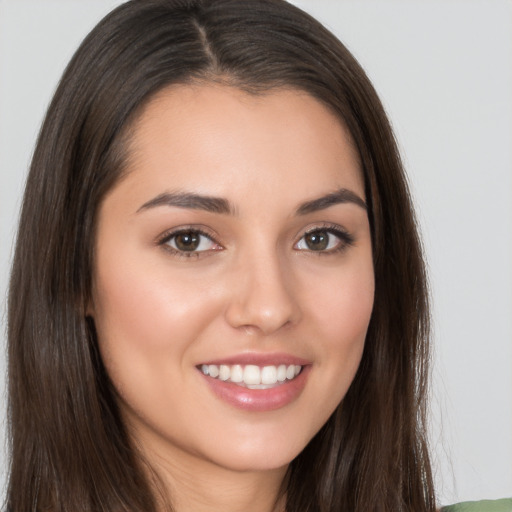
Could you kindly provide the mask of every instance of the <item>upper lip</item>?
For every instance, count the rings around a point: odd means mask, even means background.
[[[266,366],[273,365],[277,366],[282,364],[287,365],[297,365],[304,366],[312,363],[305,359],[286,353],[252,353],[243,353],[223,358],[201,362],[198,366],[203,365],[247,365]]]

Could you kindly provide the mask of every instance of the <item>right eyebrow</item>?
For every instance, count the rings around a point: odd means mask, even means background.
[[[361,197],[349,189],[342,188],[340,189],[321,197],[306,202],[299,206],[296,213],[299,215],[304,215],[316,212],[330,207],[339,204],[352,203],[367,211],[367,205]]]
[[[144,210],[161,206],[170,206],[189,209],[196,209],[219,214],[235,215],[236,211],[233,205],[227,199],[218,197],[201,195],[199,194],[183,192],[166,192],[157,196],[143,204],[137,211],[137,213]]]

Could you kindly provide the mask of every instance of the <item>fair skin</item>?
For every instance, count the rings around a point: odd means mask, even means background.
[[[320,429],[346,394],[360,361],[373,304],[374,282],[370,232],[358,156],[344,127],[328,109],[305,93],[281,89],[257,97],[224,85],[172,86],[151,100],[136,123],[130,142],[127,174],[110,190],[100,208],[96,243],[93,300],[88,311],[95,321],[103,361],[118,394],[121,411],[132,437],[163,480],[178,512],[234,511],[267,512],[279,509],[278,492],[289,464]]]

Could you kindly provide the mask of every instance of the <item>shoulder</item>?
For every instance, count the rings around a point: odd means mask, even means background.
[[[450,506],[443,507],[440,512],[512,512],[512,498],[504,498],[506,499],[494,500],[487,500],[479,501],[465,502]]]

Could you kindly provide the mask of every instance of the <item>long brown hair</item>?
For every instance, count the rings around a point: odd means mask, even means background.
[[[94,324],[85,317],[90,296],[96,218],[100,201],[123,173],[131,126],[145,103],[158,91],[171,84],[200,81],[225,83],[258,95],[282,86],[306,91],[331,109],[349,129],[361,157],[372,236],[376,285],[375,302],[361,365],[346,397],[323,428],[290,465],[286,490],[286,512],[431,511],[435,509],[431,472],[427,450],[425,416],[429,355],[429,320],[425,270],[407,184],[393,135],[380,101],[366,75],[347,49],[315,19],[282,0],[132,0],[112,11],[85,39],[67,68],[50,105],[37,142],[24,197],[8,298],[9,418],[11,453],[7,506],[11,512],[44,511],[100,512],[157,510],[153,483],[147,481],[145,470],[124,429],[112,389],[98,353]]]

